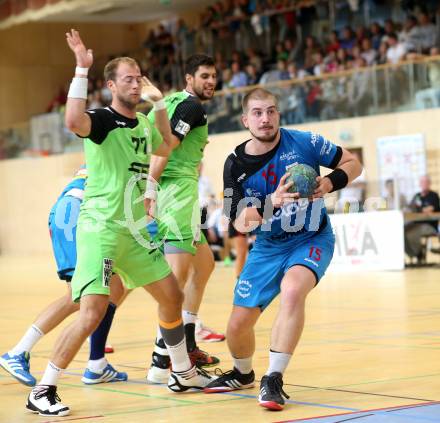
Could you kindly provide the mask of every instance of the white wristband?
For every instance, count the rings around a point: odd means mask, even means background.
[[[146,199],[155,200],[157,199],[157,191],[155,190],[153,190],[149,189],[151,190],[146,190],[144,194],[144,198]]]
[[[85,68],[76,66],[75,70],[75,74],[78,75],[82,75],[87,76],[88,74],[88,72],[89,68]]]
[[[149,175],[146,184],[146,190],[144,194],[144,198],[154,200],[158,199],[157,198],[157,188],[158,184],[155,180],[155,179],[150,176]]]
[[[72,80],[68,94],[69,99],[70,98],[75,98],[87,100],[88,79],[86,78],[78,77],[74,77]]]
[[[156,111],[164,110],[166,107],[166,105],[164,99],[161,99],[153,103],[153,110]]]

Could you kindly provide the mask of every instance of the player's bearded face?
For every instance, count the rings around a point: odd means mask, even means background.
[[[118,69],[115,80],[110,88],[112,92],[113,97],[116,97],[119,102],[129,109],[135,109],[140,100],[140,98],[142,87],[142,77],[139,68],[128,66],[124,64],[121,64]]]
[[[264,100],[249,100],[248,109],[247,113],[243,115],[243,122],[255,139],[261,142],[273,142],[277,137],[279,130],[280,115],[277,109],[274,101]]]
[[[217,82],[217,75],[215,67],[207,66],[200,66],[193,77],[192,75],[187,76],[187,82],[189,90],[194,94],[201,100],[207,100],[211,99],[214,95],[215,89]]]

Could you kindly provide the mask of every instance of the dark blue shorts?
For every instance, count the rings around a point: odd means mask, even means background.
[[[280,292],[281,282],[286,272],[292,267],[298,265],[303,266],[311,270],[315,274],[317,284],[327,269],[333,256],[335,240],[331,227],[329,223],[320,233],[294,235],[284,240],[271,240],[267,239],[257,240],[254,247],[250,252],[242,272],[236,284],[234,294],[234,305],[246,307],[258,307],[263,311]]]
[[[76,230],[81,201],[78,198],[67,196],[60,199],[54,208],[49,218],[49,229],[51,237],[53,251],[57,266],[57,272],[60,280],[71,281],[76,265],[77,258],[76,249]]]

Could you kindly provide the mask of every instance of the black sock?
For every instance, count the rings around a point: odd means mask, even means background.
[[[195,333],[195,324],[193,323],[189,323],[184,325],[185,330],[185,334],[187,346],[187,350],[188,352],[192,352],[196,348]]]

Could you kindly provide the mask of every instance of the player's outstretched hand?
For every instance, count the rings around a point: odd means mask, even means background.
[[[147,77],[143,76],[142,79],[142,99],[153,102],[160,100],[164,97],[162,93]]]
[[[76,64],[78,67],[89,68],[93,65],[93,53],[91,49],[87,49],[81,39],[78,31],[73,29],[72,28],[70,32],[66,33],[66,37],[67,43],[72,51],[74,52],[76,60]]]
[[[279,208],[288,203],[290,203],[299,199],[299,192],[293,193],[289,192],[289,188],[292,188],[293,182],[286,183],[287,178],[289,177],[289,173],[285,173],[281,178],[278,186],[275,192],[271,194],[271,199],[272,203],[275,208]]]
[[[317,186],[314,192],[313,197],[314,198],[320,198],[331,191],[333,188],[332,182],[329,178],[325,177],[318,176],[316,179],[317,183]]]

